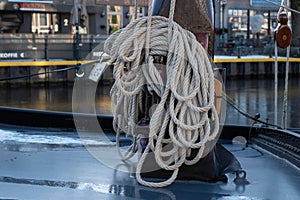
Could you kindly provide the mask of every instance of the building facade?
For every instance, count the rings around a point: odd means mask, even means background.
[[[275,0],[270,1],[258,0],[220,0],[215,4],[216,24],[215,22],[216,46],[219,47],[224,48],[224,46],[228,46],[236,44],[236,43],[250,45],[245,43],[250,40],[252,44],[254,40],[259,40],[262,42],[267,42],[268,40],[272,39],[275,29],[277,25],[277,16],[281,0]],[[262,43],[260,43],[256,45],[265,45]]]
[[[33,33],[44,34],[46,33],[57,34],[61,33],[66,34],[74,32],[75,21],[74,20],[74,2],[77,2],[77,7],[79,8],[78,17],[79,31],[83,34],[98,34],[105,35],[128,24],[133,19],[134,11],[134,0],[54,0],[27,0],[23,1],[17,0],[0,1],[0,29],[2,33]],[[147,14],[147,10],[148,0],[138,1],[138,16],[143,16]]]
[[[85,17],[79,16],[79,24],[81,28],[81,32],[87,34],[108,34],[112,31],[120,28],[126,25],[133,19],[134,11],[134,0],[36,0],[7,0],[0,2],[0,31],[6,33],[72,33],[72,25],[74,25],[74,18],[72,19],[74,7],[74,2],[78,2],[79,8],[83,7],[86,13],[84,13]],[[264,38],[271,34],[277,24],[276,19],[278,6],[263,0],[220,0],[215,2],[215,22],[216,34],[228,39],[232,37],[247,38],[261,37]],[[138,0],[138,15],[141,16],[147,15],[147,10],[148,0]],[[255,26],[252,21],[262,20],[259,33],[253,32]],[[272,2],[281,4],[281,0],[274,0]]]

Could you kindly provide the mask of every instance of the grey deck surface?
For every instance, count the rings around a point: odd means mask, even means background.
[[[159,189],[155,189],[142,186],[137,183],[133,174],[126,172],[132,170],[130,163],[126,164],[120,161],[117,155],[113,144],[102,144],[87,148],[79,145],[59,145],[43,143],[44,144],[17,142],[9,138],[0,142],[0,199],[120,199],[197,199],[226,200],[230,199],[255,200],[267,199],[274,200],[296,200],[300,199],[300,170],[283,160],[272,155],[260,148],[254,145],[250,145],[245,148],[226,142],[222,144],[233,153],[234,153],[247,173],[247,180],[251,183],[244,186],[236,185],[233,181],[235,175],[228,175],[229,179],[228,183],[208,183],[196,181],[177,181],[167,187]]]

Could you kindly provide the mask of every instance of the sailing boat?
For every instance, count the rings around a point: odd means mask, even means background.
[[[116,163],[117,167],[111,169],[106,162],[97,166],[101,171],[101,178],[102,184],[98,184],[98,191],[103,192],[103,197],[110,198],[159,199],[257,199],[296,199],[300,196],[298,188],[299,182],[299,134],[273,127],[265,123],[257,127],[245,126],[231,126],[225,125],[219,135],[210,143],[206,155],[197,164],[190,167],[185,166],[178,175],[176,180],[164,187],[159,189],[140,185],[136,180],[136,163],[141,157],[150,139],[135,141],[133,136],[125,138],[122,132],[118,142],[122,149],[131,146],[127,144],[129,138],[140,147],[132,148],[133,152],[137,158],[133,162],[129,161]],[[101,127],[101,134],[107,135],[111,134],[115,135],[116,128],[122,127],[122,123],[115,123],[112,128],[113,120],[119,121],[111,116],[80,114],[76,113],[52,113],[48,112],[46,116],[40,112],[12,109],[6,111],[6,118],[13,117],[17,114],[19,117],[23,116],[24,122],[31,117],[31,123],[42,122],[44,118],[48,122],[52,120],[51,125],[71,127],[70,120],[75,119],[75,125],[79,134],[85,134],[89,131],[94,131]],[[178,0],[176,7],[188,7],[190,12],[181,10],[174,13],[174,21],[184,27],[184,23],[179,21],[185,19],[183,13],[189,12],[189,16],[201,16],[207,20],[205,24],[213,24],[212,17],[213,5],[211,1],[182,1]],[[160,99],[156,96],[151,96],[154,92],[148,94],[147,89],[143,86],[141,110],[137,119],[136,127],[141,132],[148,132],[150,113],[154,114],[152,104]],[[209,44],[212,39],[212,25],[203,31],[197,26],[187,26],[190,30],[201,43],[211,57],[212,48]],[[85,91],[83,82],[79,80],[77,84],[79,91],[73,95],[80,105],[85,106],[80,99],[89,98],[88,102],[93,105],[93,92]],[[156,0],[154,4],[153,15],[167,15],[171,1],[165,0]],[[164,181],[169,174],[158,169],[155,174],[151,172],[143,175],[146,180],[157,182]],[[91,154],[99,157],[104,156],[112,162],[117,160],[117,156],[111,152],[112,148],[108,147],[102,147],[101,152],[106,155],[94,155],[100,152],[91,148]],[[222,114],[222,110],[216,115],[211,111],[204,114],[212,121]],[[166,65],[166,59],[162,56],[154,59],[157,64]],[[173,151],[175,160],[170,162],[171,165],[178,161],[181,155]],[[87,85],[96,88],[98,84],[92,80]],[[129,168],[125,173],[118,171],[119,167]],[[204,3],[207,10],[199,9],[199,5]],[[134,109],[134,107],[120,106],[120,109]],[[124,66],[124,72],[129,71],[131,66]],[[218,83],[213,80],[214,88],[218,89]],[[166,148],[167,158],[171,156]],[[189,151],[190,155],[194,155],[195,151]],[[119,116],[124,117],[122,112],[118,112]],[[159,70],[164,74],[164,67]],[[192,139],[187,134],[185,139]],[[106,185],[109,179],[111,185]],[[148,159],[149,164],[154,160]],[[169,138],[162,138],[169,142]],[[127,129],[123,128],[124,134]],[[215,90],[216,95],[220,93]],[[104,67],[100,62],[99,66]],[[281,158],[275,157],[274,154]]]

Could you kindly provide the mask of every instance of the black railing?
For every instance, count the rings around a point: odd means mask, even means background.
[[[107,36],[89,35],[81,35],[77,38],[71,34],[0,34],[0,61],[11,60],[51,60],[55,59],[62,60],[84,60],[90,52],[96,47],[98,52],[95,52],[95,55],[101,55],[100,51],[103,50],[103,45]],[[274,41],[271,39],[263,39],[259,40],[255,39],[229,39],[219,44],[215,44],[215,55],[226,55],[239,57],[253,55],[263,55],[271,57],[274,56]],[[300,47],[292,46],[290,55],[293,57],[300,57]],[[279,55],[283,57],[286,53],[286,49],[279,49]]]
[[[106,36],[84,35],[80,35],[76,39],[74,35],[68,34],[45,35],[31,34],[0,34],[0,61],[25,59],[32,60],[50,60],[54,59],[69,60],[81,60],[85,59],[88,54],[98,45],[102,45],[107,37]]]
[[[260,39],[262,40],[254,39],[245,39],[241,40],[235,39],[230,39],[225,41],[221,44],[215,44],[215,55],[220,55],[235,56],[239,57],[253,55],[260,55],[272,57],[275,56],[274,49],[275,48],[274,41],[271,39]],[[300,46],[291,46],[291,50],[290,55],[293,57],[300,57]],[[278,48],[278,55],[281,56],[285,56],[286,54],[286,49],[284,49]]]

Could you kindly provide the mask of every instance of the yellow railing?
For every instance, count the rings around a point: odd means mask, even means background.
[[[73,60],[69,60],[67,61],[10,61],[12,62],[8,61],[0,62],[0,67],[22,67],[31,66],[38,67],[55,66],[74,66],[78,64],[85,64],[91,62],[93,62],[93,60],[87,60],[81,61]]]
[[[245,58],[233,58],[227,57],[229,58],[216,58],[214,59],[214,63],[233,63],[250,62],[273,62],[276,60],[273,58],[257,58],[253,57]],[[300,62],[300,58],[289,58],[289,62]],[[279,59],[278,57],[278,62],[286,62],[286,58],[280,57]]]
[[[42,61],[1,61],[0,63],[0,67],[20,67],[33,66],[37,67],[56,66],[74,66],[78,64],[84,64],[95,61],[93,60],[78,60],[80,61],[74,60],[66,60],[56,61],[58,60],[52,61],[46,61],[40,60]],[[232,58],[228,57],[230,58],[216,58],[214,59],[214,63],[231,63],[252,62],[273,62],[276,60],[273,58],[257,58],[253,57],[249,58]],[[300,58],[291,58],[290,57],[289,62],[300,62]],[[286,62],[286,58],[280,57],[279,59],[278,57],[278,62]]]

